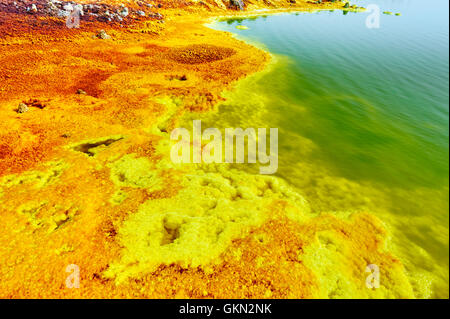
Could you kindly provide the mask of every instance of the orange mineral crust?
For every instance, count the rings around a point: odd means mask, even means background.
[[[341,8],[342,2],[315,4],[304,1],[245,1],[244,11],[230,1],[85,1],[54,3],[50,1],[0,0],[0,243],[0,298],[288,298],[415,297],[402,265],[388,250],[388,235],[379,220],[365,212],[338,214],[311,212],[307,201],[282,181],[275,178],[251,175],[228,167],[174,165],[170,160],[170,133],[188,113],[214,111],[224,91],[231,90],[238,80],[264,69],[270,59],[270,54],[225,34],[202,25],[217,16],[250,14],[253,10],[265,8],[272,10]],[[68,28],[60,6],[81,4],[84,12],[78,28]],[[385,282],[376,290],[366,288],[367,264],[378,264]],[[79,288],[67,288],[70,265],[76,265],[80,274]]]

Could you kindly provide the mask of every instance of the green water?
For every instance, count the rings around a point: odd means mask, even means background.
[[[219,107],[219,111],[204,118],[205,127],[279,127],[279,167],[277,175],[287,180],[308,198],[315,212],[367,210],[379,216],[392,234],[392,248],[404,263],[414,285],[418,297],[448,297],[449,243],[448,187],[449,183],[449,83],[448,0],[422,1],[355,1],[356,5],[378,4],[382,11],[402,12],[401,16],[381,15],[379,29],[368,29],[365,24],[368,13],[346,13],[341,11],[276,15],[242,20],[231,20],[215,24],[214,28],[232,32],[239,37],[262,47],[274,54],[273,63],[265,72],[245,80],[232,92],[227,94],[228,101]],[[236,25],[247,25],[249,30],[237,30]]]

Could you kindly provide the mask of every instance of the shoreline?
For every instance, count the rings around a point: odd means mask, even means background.
[[[419,278],[427,273],[426,266],[424,266],[424,260],[419,261],[411,256],[415,254],[419,254],[421,250],[415,249],[415,253],[409,252],[405,248],[407,244],[406,242],[401,242],[399,238],[405,239],[400,229],[396,229],[395,224],[401,223],[400,219],[396,222],[390,219],[395,216],[390,215],[387,208],[381,208],[383,209],[366,210],[385,223],[385,229],[388,229],[389,236],[388,251],[394,252],[394,255],[400,259],[408,268],[408,277],[413,278]],[[439,296],[436,298],[443,298],[446,296],[445,289],[445,281],[446,283],[445,274],[445,259],[443,263],[441,259],[435,259],[435,256],[427,256],[427,262],[429,263],[436,262],[436,267],[441,270],[427,274],[431,283],[434,280],[440,283],[436,285],[436,291],[431,288],[427,289],[422,279],[422,287],[420,283],[415,283],[417,289],[416,293],[420,294],[421,298],[425,296]],[[367,183],[369,184],[361,184],[360,190],[368,196],[370,187],[374,189],[372,195],[376,198],[380,194],[379,203],[388,198],[381,192],[375,191],[377,188],[383,186]],[[402,193],[406,193],[402,196],[415,196],[412,190],[410,195],[406,191],[402,191],[401,188],[397,189],[393,186],[392,191]],[[349,190],[347,192],[349,196],[363,197],[365,195],[358,194],[355,189]],[[301,191],[301,188],[299,188],[295,185],[289,184],[297,191]],[[281,176],[277,176],[288,183],[290,181],[282,176]],[[250,87],[246,89],[250,92],[256,91]],[[223,112],[220,116],[227,116],[227,112]],[[231,124],[226,124],[229,125],[223,127],[236,127]],[[253,127],[257,127],[258,124],[253,124]],[[228,32],[234,32],[231,30],[225,30]],[[210,120],[210,124],[215,122]],[[395,233],[396,238],[392,238]],[[437,278],[432,278],[435,274]],[[233,112],[237,112],[240,110],[238,109]],[[256,46],[262,49],[262,46]],[[445,192],[445,188],[441,192]],[[437,194],[441,194],[440,190]],[[232,105],[232,102],[227,104]],[[309,200],[308,196],[305,197]],[[278,72],[282,72],[280,69]],[[235,101],[239,101],[239,97],[238,99]],[[214,117],[217,121],[217,117]],[[392,202],[393,205],[396,202]]]

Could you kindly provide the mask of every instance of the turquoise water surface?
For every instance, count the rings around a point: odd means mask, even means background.
[[[214,28],[234,33],[240,38],[253,42],[274,54],[272,67],[258,77],[244,81],[241,85],[209,120],[211,127],[223,126],[232,127],[279,127],[280,142],[278,175],[288,181],[307,197],[315,211],[329,211],[369,210],[379,216],[391,231],[395,249],[417,286],[427,285],[429,294],[417,292],[419,297],[448,297],[449,221],[448,211],[449,155],[449,67],[448,0],[421,1],[353,1],[360,7],[376,2],[383,11],[401,12],[401,16],[381,15],[379,29],[368,29],[365,23],[368,13],[343,12],[339,10],[313,13],[285,14],[215,23]],[[237,30],[238,25],[248,26],[249,30]]]

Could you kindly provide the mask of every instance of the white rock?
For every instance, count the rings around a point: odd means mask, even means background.
[[[32,4],[30,7],[27,7],[27,12],[34,12],[34,13],[38,11],[36,4]]]
[[[97,35],[98,38],[103,39],[108,39],[112,38],[103,30],[100,30]]]
[[[118,12],[122,17],[124,17],[128,16],[129,12],[128,8],[122,5],[120,9],[119,8]]]
[[[70,13],[69,11],[62,10],[58,10],[57,16],[60,17],[67,17],[71,14]]]
[[[63,8],[65,11],[69,11],[69,12],[74,10],[74,8],[72,4],[68,3],[69,4],[65,4],[63,7]]]

